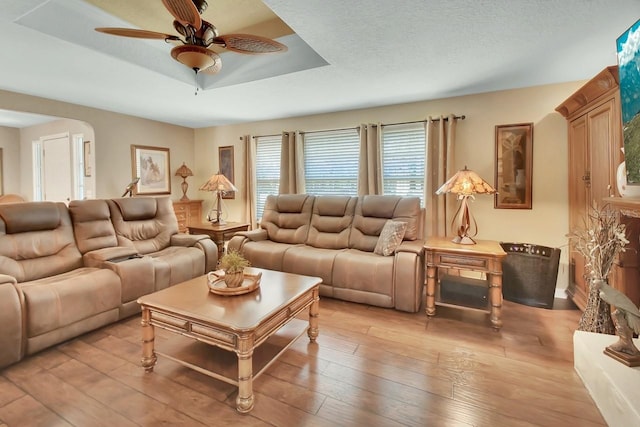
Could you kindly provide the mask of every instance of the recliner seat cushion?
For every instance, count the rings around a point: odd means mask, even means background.
[[[294,245],[283,243],[274,242],[267,240],[254,242],[250,241],[245,242],[242,251],[244,256],[250,261],[252,266],[262,268],[279,271],[283,271],[283,262],[285,253],[290,249],[300,247],[303,245]]]
[[[121,300],[120,280],[116,273],[108,269],[86,268],[80,268],[63,274],[46,277],[41,279],[17,284],[24,294],[27,316],[26,335],[30,338],[52,331],[98,314],[119,307]]]
[[[322,278],[324,284],[333,284],[332,280],[334,265],[334,260],[341,250],[316,248],[309,246],[301,245],[292,250],[288,250],[284,254],[282,271],[297,274],[313,276]]]
[[[172,246],[159,251],[145,255],[152,258],[155,278],[155,290],[159,290],[191,279],[199,276],[205,274],[205,260],[203,252],[199,249],[194,247],[178,247]]]

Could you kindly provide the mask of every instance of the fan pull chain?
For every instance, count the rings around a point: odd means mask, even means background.
[[[195,73],[195,91],[194,96],[197,96],[200,89],[198,83],[198,70],[197,68],[193,68],[193,69]]]

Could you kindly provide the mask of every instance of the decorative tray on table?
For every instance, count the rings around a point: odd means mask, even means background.
[[[219,271],[214,271],[207,274],[209,290],[213,293],[218,295],[229,296],[241,295],[244,294],[249,293],[259,288],[262,272],[255,274],[244,273],[244,278],[243,282],[239,287],[229,288],[225,282],[225,275],[223,271],[217,270]]]

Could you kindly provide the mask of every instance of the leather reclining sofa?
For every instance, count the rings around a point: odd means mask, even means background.
[[[64,203],[32,202],[0,205],[0,346],[0,368],[16,362],[27,356],[76,336],[140,312],[138,297],[201,275],[216,268],[218,254],[216,245],[208,236],[179,234],[177,221],[169,197],[141,197],[100,200],[71,201],[68,208]]]
[[[370,195],[358,197],[344,196],[296,195],[269,195],[266,200],[263,217],[259,229],[238,233],[229,241],[228,249],[240,252],[250,261],[252,266],[292,273],[321,277],[320,295],[355,302],[413,312],[418,312],[420,306],[424,282],[423,221],[424,212],[417,197],[406,197]],[[403,240],[388,257],[374,253],[380,234],[388,220],[401,221],[407,224]]]

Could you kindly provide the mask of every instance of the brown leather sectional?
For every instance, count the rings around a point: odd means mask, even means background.
[[[251,262],[252,266],[293,273],[321,277],[320,294],[324,296],[416,313],[420,306],[424,283],[423,220],[424,212],[417,197],[382,196],[374,195],[356,197],[346,196],[272,195],[267,197],[260,229],[237,233],[229,242],[228,248],[239,251]],[[407,225],[403,240],[390,256],[384,256],[373,253],[386,220],[405,221]]]
[[[73,201],[67,207],[64,203],[32,202],[0,205],[0,346],[0,368],[18,361],[24,357],[61,342],[139,312],[138,297],[198,276],[215,269],[218,254],[216,245],[208,236],[179,234],[177,221],[169,197],[128,198]]]

